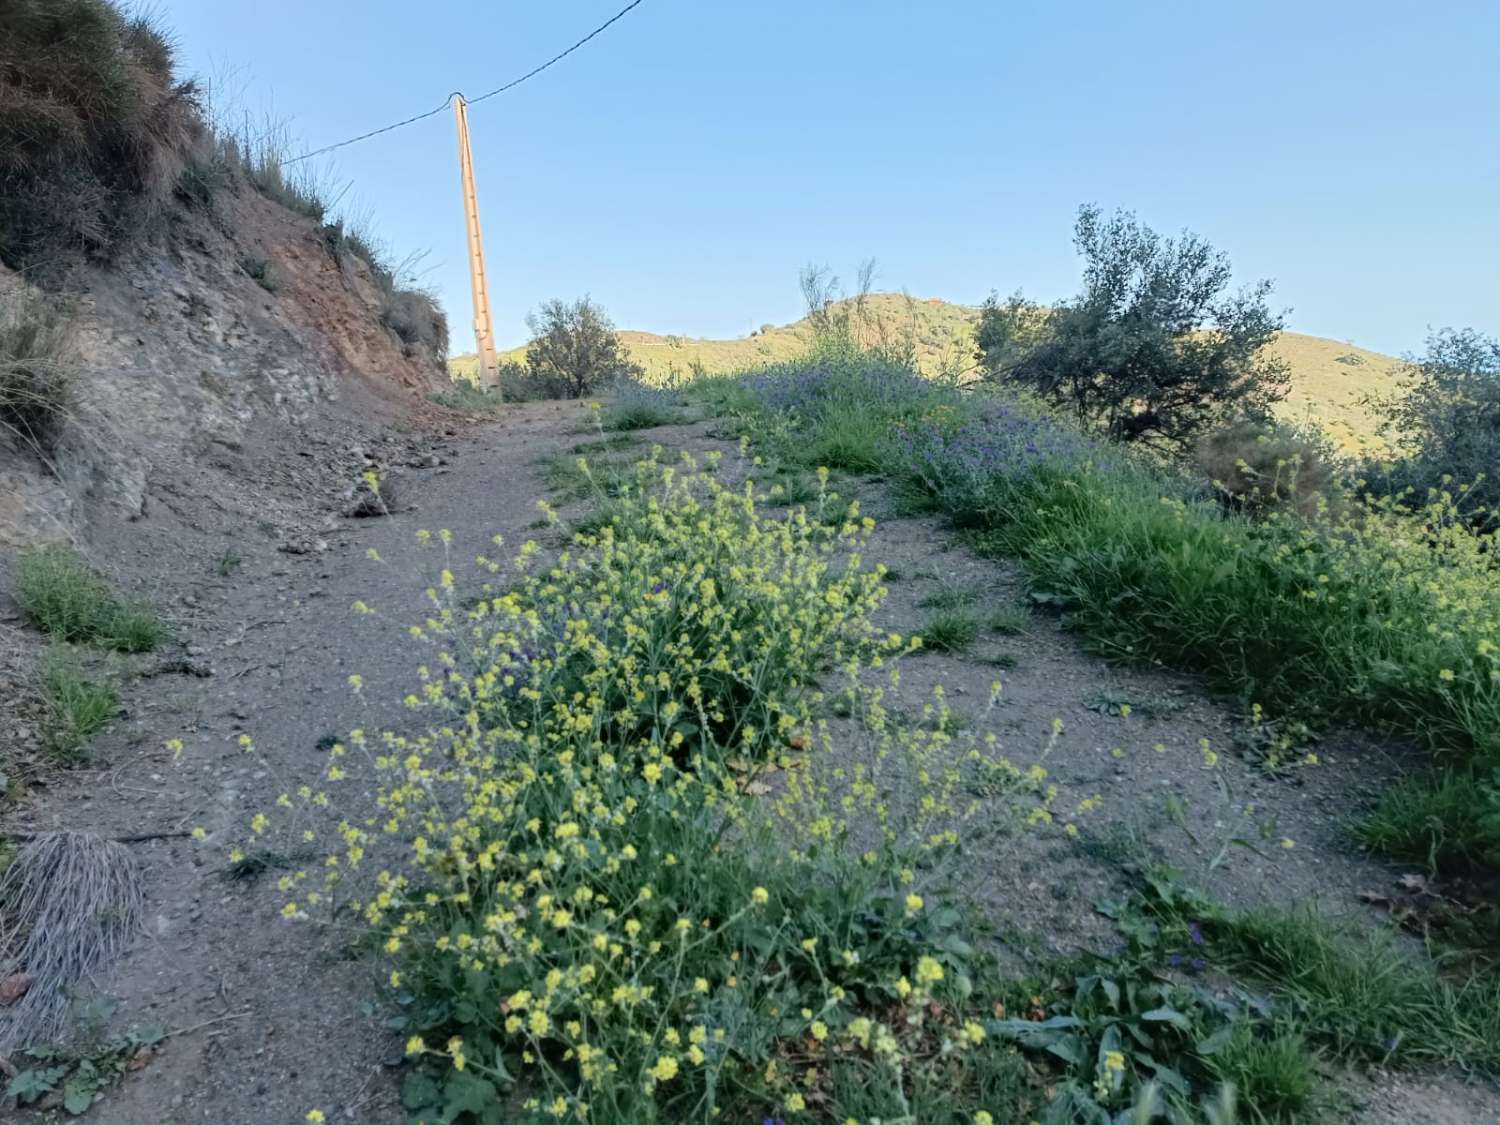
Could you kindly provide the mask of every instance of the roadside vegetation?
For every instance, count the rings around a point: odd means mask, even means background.
[[[922,638],[883,635],[870,624],[889,575],[862,562],[871,524],[829,486],[834,472],[882,477],[902,506],[946,514],[978,550],[1020,559],[1038,605],[1061,608],[1091,644],[1114,658],[1189,667],[1280,731],[1351,721],[1424,742],[1434,763],[1356,827],[1367,843],[1438,864],[1491,862],[1500,702],[1494,576],[1462,489],[1419,499],[1375,495],[1314,462],[1307,487],[1298,480],[1314,440],[1217,405],[1215,427],[1174,428],[1171,446],[1112,440],[1109,418],[1059,417],[1034,389],[996,380],[968,387],[918,376],[899,332],[873,343],[832,314],[805,358],[685,389],[739,432],[747,490],[725,485],[721,460],[638,458],[623,434],[546,465],[556,499],[593,508],[570,524],[542,503],[560,553],[551,564],[537,542],[459,568],[448,533],[422,535],[435,554],[431,615],[414,633],[434,651],[408,706],[429,717],[414,734],[354,732],[331,748],[322,780],[255,816],[234,864],[296,838],[333,841],[327,857],[280,880],[288,918],[341,921],[385,952],[411,1064],[403,1098],[413,1114],[443,1120],[1081,1122],[1316,1122],[1347,1114],[1338,1074],[1350,1066],[1500,1070],[1500,983],[1483,957],[1430,957],[1406,939],[1299,912],[1225,909],[1157,866],[1143,869],[1123,901],[1101,904],[1120,934],[1117,952],[1035,962],[1023,978],[993,960],[960,875],[966,854],[1024,832],[1075,832],[1096,801],[1060,808],[1044,768],[1010,761],[939,695],[916,722],[885,706],[884,684],[924,647],[961,653],[985,631],[1026,632],[1030,612],[964,585],[931,593]],[[345,784],[357,759],[380,780],[372,808]],[[1199,475],[1204,459],[1228,460],[1238,477],[1216,483]],[[1311,753],[1293,737],[1276,742],[1268,766]],[[384,830],[359,827],[377,806]]]

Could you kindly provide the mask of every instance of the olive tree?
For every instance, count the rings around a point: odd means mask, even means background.
[[[1230,291],[1231,267],[1226,256],[1196,234],[1163,237],[1125,211],[1106,217],[1090,204],[1079,209],[1074,241],[1085,262],[1082,290],[1074,297],[1046,308],[1018,294],[1003,302],[993,295],[983,308],[977,334],[980,361],[989,377],[1026,386],[1114,438],[1181,454],[1209,429],[1234,419],[1263,418],[1288,390],[1287,366],[1264,350],[1284,327],[1283,315],[1269,309],[1270,282]]]
[[[581,397],[619,378],[636,378],[642,370],[628,358],[615,327],[603,309],[586,296],[570,303],[556,298],[548,301],[526,319],[534,337],[527,350],[526,363],[529,372],[536,380],[559,383],[571,397]]]

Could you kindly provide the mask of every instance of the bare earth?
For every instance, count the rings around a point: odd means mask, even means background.
[[[240,492],[205,496],[190,468],[153,479],[145,518],[100,529],[91,552],[129,587],[150,595],[174,623],[176,649],[133,668],[180,668],[134,679],[124,691],[124,716],[94,743],[92,768],[64,775],[12,814],[8,830],[68,827],[112,836],[206,828],[207,842],[170,838],[132,846],[146,877],[147,933],[101,991],[116,1001],[113,1023],[181,1030],[90,1113],[90,1119],[123,1125],[201,1122],[229,1125],[300,1121],[316,1105],[333,1121],[399,1122],[400,1036],[383,1023],[393,1013],[376,972],[327,930],[282,921],[274,878],[226,880],[224,854],[246,836],[249,816],[323,768],[322,737],[407,722],[399,704],[421,659],[404,628],[420,617],[434,556],[417,548],[416,529],[453,529],[460,559],[478,553],[496,532],[514,545],[537,533],[535,501],[546,494],[539,459],[589,440],[580,404],[539,403],[515,408],[503,420],[461,432],[369,433],[333,422],[301,451],[251,443],[236,453]],[[992,942],[1019,963],[1038,952],[1109,947],[1114,935],[1093,905],[1123,889],[1134,864],[1165,858],[1192,883],[1227,903],[1317,904],[1333,913],[1359,912],[1358,891],[1387,889],[1403,873],[1357,854],[1340,828],[1404,759],[1357,736],[1335,736],[1319,749],[1321,764],[1279,781],[1230,752],[1242,720],[1182,675],[1117,668],[1087,654],[1050,614],[1036,612],[1024,636],[985,635],[965,657],[925,653],[905,663],[899,703],[918,710],[936,682],[979,729],[994,731],[1015,761],[1036,761],[1056,718],[1065,728],[1045,763],[1069,807],[1095,793],[1104,799],[1078,839],[1035,835],[970,867],[995,924]],[[958,548],[938,520],[883,517],[879,485],[858,485],[867,512],[882,522],[865,557],[896,569],[883,623],[901,632],[919,632],[930,612],[918,603],[941,589],[981,587],[984,607],[1025,599],[1017,572]],[[1452,1076],[1372,1075],[1349,1086],[1357,1122],[1500,1122],[1500,1090]],[[366,456],[396,467],[390,517],[354,520],[338,515],[340,490],[357,477]],[[733,449],[702,424],[647,432],[642,438],[685,449]],[[238,749],[241,733],[252,734],[269,767]],[[215,566],[231,547],[244,561],[226,578]],[[11,652],[35,642],[7,628],[0,641]],[[1203,766],[1202,738],[1221,755],[1217,769]],[[187,743],[179,764],[161,745],[172,737]],[[1000,704],[986,710],[991,680],[1002,680]],[[350,611],[357,598],[379,611],[365,618]],[[366,681],[361,699],[346,684],[355,671]],[[1257,850],[1226,843],[1250,838]]]

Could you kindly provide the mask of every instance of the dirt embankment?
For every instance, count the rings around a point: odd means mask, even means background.
[[[202,473],[205,487],[236,488],[231,461],[249,436],[275,439],[293,456],[325,414],[384,422],[426,412],[425,395],[446,383],[445,358],[436,342],[406,342],[388,323],[392,288],[362,257],[341,249],[332,230],[286,209],[243,184],[217,198],[212,210],[184,207],[164,218],[160,229],[107,266],[86,265],[43,299],[64,306],[71,321],[71,348],[66,358],[72,391],[66,418],[51,449],[40,450],[0,433],[0,548],[48,539],[87,541],[92,522],[140,518],[150,504],[152,478],[172,469]],[[21,276],[0,266],[0,301],[16,306],[38,294]]]

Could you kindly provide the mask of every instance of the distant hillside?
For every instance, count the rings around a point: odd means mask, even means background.
[[[1291,366],[1292,391],[1279,410],[1284,418],[1317,421],[1347,450],[1382,444],[1375,436],[1376,419],[1359,400],[1370,392],[1389,390],[1401,360],[1330,339],[1288,332],[1281,335],[1272,348]],[[789,325],[767,326],[748,336],[723,341],[623,330],[619,333],[633,359],[655,380],[692,372],[696,367],[710,373],[722,373],[794,357],[804,348],[812,333],[806,318]],[[920,367],[929,374],[970,369],[973,364],[973,331],[979,308],[935,299],[910,299],[897,294],[871,294],[866,300],[869,317],[894,339],[909,331],[915,337]],[[456,377],[472,377],[478,366],[474,354],[451,358],[449,371]],[[524,361],[525,345],[501,354],[502,360]]]

